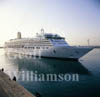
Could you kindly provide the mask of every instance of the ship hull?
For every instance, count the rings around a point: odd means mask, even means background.
[[[66,46],[68,47],[64,46],[65,47],[60,46],[62,47],[52,47],[48,49],[44,50],[39,49],[41,50],[35,49],[36,50],[31,49],[19,48],[6,48],[5,51],[6,49],[6,54],[15,54],[24,55],[36,57],[42,58],[40,57],[44,58],[48,58],[61,59],[74,60],[78,60],[78,59],[86,54],[94,48],[86,47],[80,47]]]

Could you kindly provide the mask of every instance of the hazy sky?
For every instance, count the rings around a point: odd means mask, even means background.
[[[90,39],[90,44],[93,45],[100,45],[100,1],[98,0],[0,0],[0,44],[3,44],[5,41],[10,39],[11,38],[16,38],[16,34],[18,31],[22,32],[22,36],[25,37],[34,37],[34,36],[38,31],[39,33],[42,26],[45,30],[45,32],[52,33],[57,33],[61,35],[66,37],[67,41],[72,45],[87,45],[87,40]]]

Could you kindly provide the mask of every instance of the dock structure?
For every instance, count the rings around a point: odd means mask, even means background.
[[[20,85],[15,81],[10,79],[9,76],[2,71],[0,69],[0,97],[36,97],[34,96],[24,88],[24,87]]]
[[[94,48],[100,48],[100,46],[94,46]]]

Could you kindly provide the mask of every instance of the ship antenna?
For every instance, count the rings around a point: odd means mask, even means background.
[[[42,28],[41,30],[41,34],[44,35],[44,29]]]
[[[88,41],[88,46],[90,46],[90,40],[88,38],[87,43]]]

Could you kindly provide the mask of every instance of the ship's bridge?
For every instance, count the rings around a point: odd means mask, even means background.
[[[58,35],[59,34],[54,34],[48,33],[43,35],[45,36],[44,37],[48,39],[65,39],[65,38]]]
[[[50,40],[53,45],[56,46],[68,46],[68,44],[65,40],[65,38],[58,35],[59,34],[54,34],[48,33],[43,35],[45,36],[44,37],[49,40]]]

